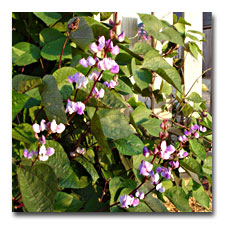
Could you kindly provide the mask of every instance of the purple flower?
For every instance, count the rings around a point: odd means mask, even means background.
[[[39,159],[42,161],[47,161],[49,157],[50,156],[51,156],[55,153],[55,149],[50,147],[46,150],[45,144],[44,146],[43,144],[40,148],[39,153]]]
[[[36,123],[32,125],[33,130],[35,133],[39,133],[45,130],[46,128],[45,121],[46,123],[46,121],[42,119],[40,123],[40,125],[39,125]]]
[[[169,165],[171,165],[172,168],[175,169],[179,167],[179,161],[174,162],[176,161],[171,161],[170,160]]]
[[[89,66],[87,60],[84,59],[86,58],[82,58],[82,60],[81,58],[79,62],[83,67],[87,68]]]
[[[191,135],[192,132],[187,130],[186,131],[185,129],[184,134],[187,136]]]
[[[179,136],[178,139],[180,142],[185,142],[189,139],[184,135],[183,136]]]
[[[131,206],[133,204],[134,198],[133,196],[127,195],[123,195],[122,197],[121,195],[119,199],[120,203],[120,207],[123,208],[129,208],[129,206]]]
[[[119,42],[123,42],[125,38],[125,32],[123,30],[120,35],[118,35],[117,39]]]
[[[40,140],[40,143],[44,145],[46,144],[46,139],[44,135],[43,134]]]
[[[134,199],[132,205],[134,207],[136,207],[139,203],[139,199]]]
[[[142,160],[141,165],[140,163],[139,168],[140,172],[138,172],[144,176],[150,176],[150,172],[152,171],[153,165],[150,163],[146,161]]]
[[[95,71],[94,71],[88,76],[90,80],[96,81],[100,73],[101,72]],[[102,74],[99,79],[100,80],[102,76]]]
[[[105,38],[106,37],[103,36],[99,37],[98,42],[98,51],[101,51],[105,46]]]
[[[91,44],[89,48],[91,52],[96,53],[98,53],[99,52],[97,44],[95,42]]]
[[[88,82],[88,78],[85,77],[82,73],[78,72],[76,73],[71,77],[71,76],[68,77],[68,81],[71,83],[75,83],[73,82],[77,83],[78,87],[77,85],[77,89],[84,87],[86,88],[86,86]]]
[[[105,85],[107,87],[109,87],[109,83],[106,81],[102,84]]]
[[[88,66],[94,66],[96,63],[95,59],[92,57],[90,56],[88,57],[86,63],[87,61]]]
[[[33,149],[30,153],[26,148],[23,153],[24,157],[30,159],[35,155],[36,157],[37,155],[37,151],[36,153]]]
[[[84,114],[85,105],[81,102],[79,101],[75,103],[74,106],[74,111],[75,111],[80,115]]]
[[[167,146],[165,139],[163,142],[162,140],[161,147],[160,157],[163,159],[169,159],[171,154],[176,150],[173,145],[171,145]]]
[[[75,111],[74,107],[75,109],[75,104],[72,100],[71,102],[68,98],[67,103],[67,104],[66,108],[65,113],[73,114]]]
[[[52,156],[55,152],[55,149],[50,147],[49,147],[46,152],[47,157],[48,156]]]
[[[156,169],[156,173],[161,173],[162,169],[161,167],[157,167]]]
[[[182,148],[178,154],[178,158],[184,158],[188,156],[188,152],[185,152]]]
[[[144,146],[143,151],[143,155],[146,157],[150,156],[150,153],[146,146]]]
[[[199,130],[202,132],[206,132],[207,131],[206,127],[204,127],[200,125]]]
[[[166,169],[168,168],[163,168],[162,173],[161,171],[161,176],[166,178],[168,181],[170,179],[171,173],[171,169],[170,168]]]
[[[111,51],[110,51],[112,55],[117,55],[119,52],[119,47],[117,45],[113,47]]]
[[[152,177],[152,184],[156,185],[156,183],[157,185],[160,177],[158,173],[155,173]]]
[[[65,129],[65,125],[61,123],[58,125],[57,124],[55,120],[54,119],[51,123],[50,128],[53,134],[54,133],[62,133]]]
[[[196,139],[199,138],[199,133],[197,132],[195,132],[194,135]]]
[[[192,131],[199,130],[199,127],[196,123],[194,126],[193,124],[190,128]]]
[[[98,87],[94,87],[93,91],[92,92],[93,95],[96,96],[97,99],[102,98],[103,98],[105,93],[104,89],[101,88],[99,92],[97,88]]]
[[[86,149],[84,148],[82,148],[78,147],[75,151],[79,154],[85,155],[84,154],[86,153]]]
[[[142,199],[144,199],[144,192],[140,192],[137,190],[135,194],[136,197]]]
[[[112,27],[114,25],[114,21],[113,23],[112,19],[109,19],[109,23]]]
[[[162,193],[163,192],[165,192],[165,188],[163,186],[162,188],[162,183],[160,183],[156,186],[156,190]]]

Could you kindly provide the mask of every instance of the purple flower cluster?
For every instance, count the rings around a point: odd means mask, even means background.
[[[186,130],[185,129],[184,134],[183,136],[179,136],[178,139],[180,142],[184,143],[189,140],[188,139],[188,138],[193,137],[197,139],[198,137],[199,139],[199,132],[205,132],[207,131],[206,127],[201,126],[200,124],[200,126],[197,124],[195,124],[191,126],[190,129],[191,130]]]
[[[84,87],[85,89],[86,87],[86,86],[88,83],[88,78],[85,77],[82,73],[78,72],[76,73],[72,76],[69,76],[68,79],[69,83],[76,83],[77,85],[77,87],[75,88],[79,89]]]
[[[118,85],[118,81],[111,80],[110,82],[105,81],[103,84],[110,89],[112,89],[116,86]]]
[[[80,101],[76,102],[70,101],[68,98],[65,112],[70,114],[74,114],[72,113],[77,112],[77,114],[81,115],[84,114],[85,104],[84,104],[81,102]]]

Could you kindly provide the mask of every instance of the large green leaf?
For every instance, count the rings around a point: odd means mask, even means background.
[[[12,63],[19,66],[25,66],[35,62],[40,58],[40,49],[36,46],[30,43],[24,42],[20,42],[18,43],[12,47]]]
[[[159,132],[162,131],[160,127],[160,125],[162,121],[158,119],[154,118],[150,118],[149,120],[141,124],[149,133],[151,135],[157,137],[159,137]]]
[[[208,156],[204,161],[203,167],[202,168],[204,173],[208,174],[212,174],[212,156]]]
[[[97,113],[95,113],[92,119],[91,124],[91,131],[92,133],[95,137],[98,142],[99,145],[102,151],[104,151],[106,153],[111,151],[111,150],[106,139],[106,136],[104,134],[100,120],[100,119]]]
[[[199,186],[201,187],[197,188],[197,190],[193,190],[193,196],[200,205],[206,208],[209,208],[209,197],[205,191],[204,190],[203,186]]]
[[[49,42],[46,44],[44,46],[41,51],[41,56],[46,59],[52,61],[57,60],[57,62],[60,58],[60,57],[63,47],[66,37],[62,37],[62,38],[57,39],[53,41]],[[67,42],[63,52],[62,59],[72,59],[72,49],[69,43],[70,42]]]
[[[132,134],[125,138],[116,140],[114,142],[119,152],[124,155],[137,155],[142,153],[144,145],[142,141],[136,136]]]
[[[26,103],[30,98],[29,96],[19,93],[15,92],[17,91],[12,90],[12,120],[14,120],[16,116],[24,107]]]
[[[149,120],[150,114],[151,114],[151,110],[142,105],[140,105],[133,111],[132,115],[136,124],[138,124],[138,125],[143,123]]]
[[[30,124],[26,123],[21,123],[23,124],[18,124],[17,126],[12,129],[12,138],[20,141],[25,142],[23,143],[33,144],[36,140],[34,136],[34,132],[32,126]]]
[[[70,194],[64,193],[66,192],[62,192],[58,191],[56,195],[56,200],[54,204],[54,212],[75,212],[79,211],[79,210],[83,205],[85,203],[77,199]]]
[[[194,92],[193,92],[185,99],[187,99],[195,103],[200,103],[204,101],[198,93]]]
[[[139,88],[142,90],[146,88],[148,88],[152,81],[152,76],[151,72],[147,70],[141,69],[136,66],[135,60],[133,57],[131,64],[131,65],[133,76],[134,79]]]
[[[144,61],[142,67],[145,68],[149,69],[155,72],[170,84],[176,88],[176,89],[182,93],[181,82],[180,74],[178,73],[176,69],[169,64],[158,52],[154,50],[150,50],[145,56]]]
[[[64,34],[55,29],[49,28],[45,28],[39,33],[40,45],[40,46],[44,46],[46,44],[61,38],[65,38]]]
[[[80,21],[79,22],[79,26],[77,30],[70,33],[70,39],[77,44],[80,48],[84,50],[88,50],[90,43],[94,41],[94,36],[91,28],[84,18],[83,17],[79,17]],[[68,21],[68,25],[69,24],[75,20],[77,18],[75,17]]]
[[[111,18],[109,17],[114,13],[112,12],[100,12],[100,20],[103,21],[109,19],[107,18]]]
[[[193,158],[186,158],[179,161],[180,162],[180,166],[184,168],[185,169],[186,169],[198,174],[202,174],[202,168],[200,164],[199,165],[198,161]]]
[[[23,202],[26,209],[30,212],[52,212],[56,194],[57,192],[57,182],[56,177],[51,167],[42,163],[41,165],[27,166],[22,166],[18,167],[17,172],[20,189],[22,196]]]
[[[187,196],[182,188],[183,187],[175,186],[165,191],[165,194],[168,198],[177,208],[179,210],[183,212],[191,212],[190,205],[189,207],[189,202]]]
[[[47,116],[50,122],[51,121],[54,119],[55,119],[57,123],[64,123],[64,125],[67,121],[67,118],[65,112],[64,106],[63,104],[61,95],[58,89],[56,80],[55,79],[52,75],[45,75],[42,80],[42,84],[40,87],[40,92],[42,100],[42,105],[43,105]]]
[[[184,46],[184,42],[179,32],[178,32],[174,29],[170,27],[167,27],[160,33],[165,35],[169,38],[166,40],[168,40],[173,43],[178,44],[182,46]]]
[[[69,84],[68,78],[69,74],[71,76],[77,72],[77,70],[75,68],[71,67],[62,67],[54,72],[53,75],[55,78],[57,83],[58,89],[59,89],[63,99],[65,99],[69,98],[73,90],[74,89],[72,84],[70,82]]]
[[[128,121],[125,117],[125,116],[121,114],[119,110],[113,110],[103,109],[99,109],[97,113],[99,115],[100,121],[104,135],[109,138],[116,140],[118,139],[125,138],[131,134],[135,133],[134,132],[134,131],[129,124]]]
[[[81,157],[76,157],[75,160],[76,161],[82,165],[91,176],[94,182],[95,184],[97,180],[98,180],[99,176],[93,164],[90,162],[85,158],[80,156]]]
[[[23,93],[32,89],[40,85],[41,83],[41,78],[39,77],[26,75],[20,74],[15,76],[14,76],[12,80],[12,88],[19,93]]]
[[[199,141],[195,139],[191,139],[189,140],[190,146],[190,150],[198,157],[202,160],[204,160],[206,157],[206,152],[204,146],[198,142]]]
[[[154,49],[151,47],[152,46],[144,42],[138,42],[136,43],[135,44],[132,50],[134,53],[141,55],[145,55],[148,51]]]
[[[46,25],[50,25],[55,23],[62,18],[61,14],[56,12],[34,12],[35,15],[43,21]]]

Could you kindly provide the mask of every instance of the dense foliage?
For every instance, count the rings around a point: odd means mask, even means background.
[[[209,208],[209,198],[204,189],[205,184],[212,185],[212,118],[206,109],[205,101],[198,94],[190,90],[184,94],[183,75],[183,59],[173,59],[173,66],[165,60],[176,56],[180,45],[197,59],[201,51],[196,43],[204,40],[204,34],[198,31],[188,30],[189,23],[183,19],[174,17],[174,23],[170,24],[149,14],[138,14],[149,37],[147,42],[138,42],[130,50],[129,42],[124,33],[115,33],[119,23],[116,12],[113,19],[108,20],[113,13],[100,13],[101,22],[94,19],[99,13],[58,13],[37,12],[33,13],[13,13],[12,44],[12,125],[12,179],[13,211],[34,212],[168,212],[164,204],[166,196],[181,212],[190,212],[189,199],[192,195],[205,209]],[[161,111],[169,113],[170,117],[166,118],[160,113],[155,113],[154,104],[149,105],[137,100],[137,95],[145,97],[156,103],[161,103]],[[153,85],[156,75],[163,78],[159,90]],[[190,177],[187,184],[181,172],[181,167]],[[162,50],[156,50],[156,41],[162,41]],[[166,97],[170,102],[165,103]]]

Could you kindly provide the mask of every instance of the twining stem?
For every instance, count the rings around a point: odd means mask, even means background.
[[[64,43],[60,56],[58,67],[58,70],[61,66],[61,63],[63,54],[65,47],[70,35],[71,31],[69,31],[68,33],[67,31],[67,36]]]
[[[38,112],[33,122],[33,125],[39,116],[41,112],[44,108],[43,105],[40,110]]]

